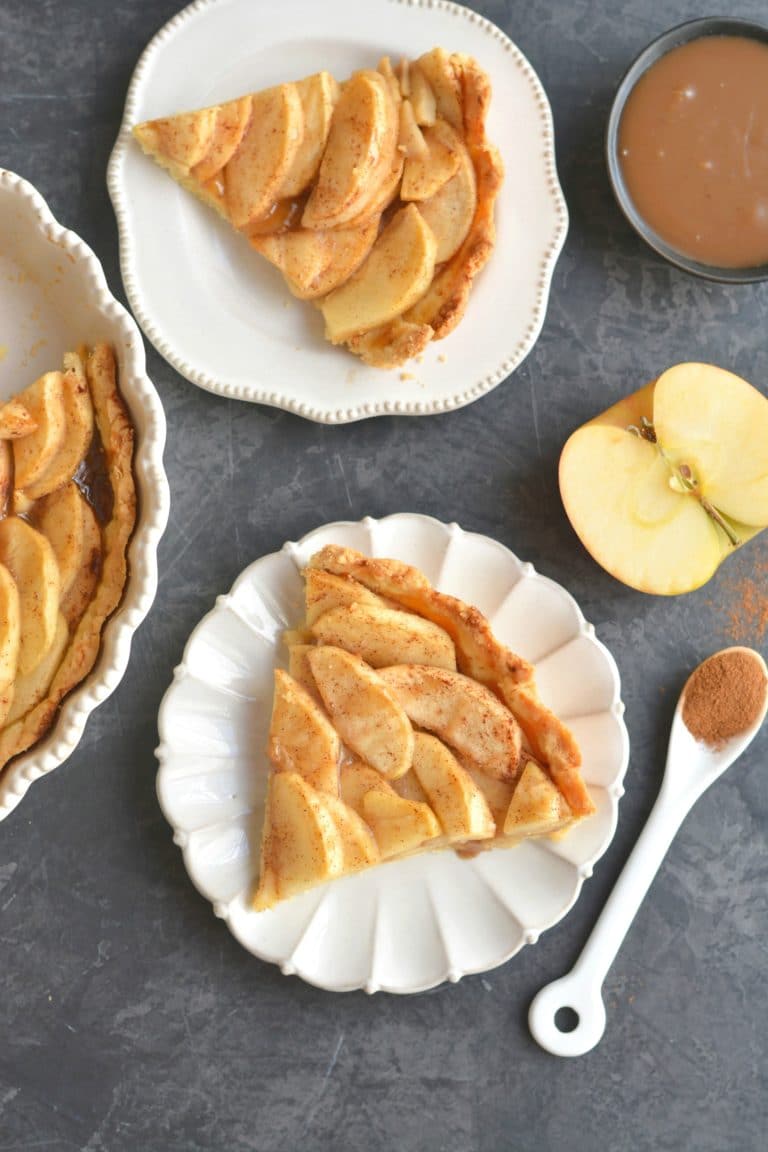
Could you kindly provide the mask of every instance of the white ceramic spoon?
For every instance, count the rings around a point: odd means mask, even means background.
[[[674,714],[664,777],[659,795],[645,826],[579,958],[570,973],[544,987],[532,1001],[529,1011],[529,1027],[536,1041],[546,1050],[558,1056],[580,1056],[596,1046],[605,1031],[606,1013],[601,994],[602,985],[630,926],[683,820],[695,802],[746,749],[757,733],[766,715],[768,697],[760,715],[752,726],[717,750],[695,740],[681,718],[685,687]],[[562,1031],[555,1023],[556,1013],[565,1008],[577,1013],[578,1021],[572,1031]],[[724,651],[742,651],[757,659],[765,670],[766,666],[759,654],[748,648],[732,648]]]

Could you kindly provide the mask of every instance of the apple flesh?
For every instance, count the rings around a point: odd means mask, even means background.
[[[582,543],[603,568],[629,586],[653,594],[674,595],[695,589],[709,580],[725,558],[768,524],[768,400],[739,377],[710,365],[681,363],[577,430],[566,443],[560,461],[560,489],[566,512]]]

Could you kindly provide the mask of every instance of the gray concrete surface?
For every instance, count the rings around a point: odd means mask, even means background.
[[[652,36],[702,9],[686,1],[600,4],[597,0],[492,2],[478,6],[512,35],[538,70],[554,106],[560,172],[573,219],[541,340],[515,376],[467,410],[417,421],[380,419],[345,428],[320,428],[288,415],[209,396],[189,385],[149,348],[149,369],[167,409],[173,511],[160,554],[162,583],[155,609],[136,638],[130,668],[117,693],[93,715],[78,751],[0,826],[0,1148],[154,1152],[348,1150],[411,1152],[632,1152],[756,1150],[766,1148],[768,1012],[764,973],[768,959],[768,740],[764,734],[741,765],[699,804],[683,829],[606,983],[609,1029],[599,1049],[577,1062],[560,1062],[537,1049],[526,1030],[526,1010],[533,993],[574,961],[654,799],[674,700],[691,665],[727,641],[734,580],[768,561],[768,538],[748,547],[698,593],[670,600],[649,599],[614,582],[587,557],[566,522],[555,485],[558,450],[573,427],[675,360],[709,358],[767,386],[766,286],[734,289],[697,282],[666,267],[634,237],[612,201],[602,159],[602,136],[612,91],[630,60]],[[633,752],[617,837],[570,916],[502,969],[412,998],[325,995],[246,955],[191,887],[154,796],[156,711],[190,629],[250,560],[330,519],[418,510],[496,537],[570,588],[619,660]],[[176,1],[4,0],[0,5],[0,163],[25,175],[102,258],[112,289],[121,295],[116,230],[104,172],[133,65],[147,40],[176,9]],[[765,5],[744,0],[739,12],[759,18]]]

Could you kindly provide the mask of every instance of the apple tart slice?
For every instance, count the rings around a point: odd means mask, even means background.
[[[571,732],[537,697],[533,667],[499,643],[480,611],[434,589],[418,569],[390,559],[374,559],[349,549],[329,545],[312,557],[305,571],[305,619],[301,626],[286,633],[288,671],[277,669],[268,750],[271,765],[262,838],[260,871],[253,902],[262,911],[319,883],[413,853],[450,847],[465,854],[513,845],[528,837],[560,835],[594,810],[580,771],[580,753]]]
[[[62,699],[89,673],[99,653],[102,625],[120,603],[127,574],[127,550],[137,511],[132,467],[134,431],[118,387],[114,354],[107,344],[65,355],[63,369],[46,373],[0,409],[0,770],[13,757],[30,748],[50,728]]]
[[[342,86],[326,71],[213,106],[141,123],[133,129],[140,146],[182,186],[222,215],[256,250],[281,271],[292,294],[314,301],[323,313],[328,341],[343,345],[373,367],[394,367],[419,354],[431,340],[444,338],[464,316],[472,282],[490,256],[495,243],[494,204],[504,174],[500,156],[484,135],[491,90],[487,76],[472,58],[436,48],[413,61],[404,59],[395,70],[386,56],[377,67],[358,70]]]

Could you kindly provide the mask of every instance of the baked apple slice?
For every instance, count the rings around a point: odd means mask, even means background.
[[[35,510],[34,517],[35,525],[51,544],[56,558],[60,577],[60,594],[63,600],[71,588],[83,564],[86,552],[86,516],[95,519],[93,511],[74,482],[70,481],[40,501]]]
[[[503,779],[512,779],[518,768],[521,744],[520,729],[512,714],[489,689],[460,673],[414,665],[401,665],[379,670],[378,674],[415,726],[433,733],[458,752],[467,763],[488,774]]]
[[[22,675],[30,672],[43,658],[53,644],[59,616],[60,582],[58,569],[53,548],[45,537],[19,516],[9,516],[0,521],[0,562],[12,576],[18,591],[21,633],[18,662],[18,669]]]
[[[440,836],[441,828],[437,818],[428,805],[403,798],[396,794],[376,789],[368,792],[362,799],[363,818],[371,828],[382,857],[398,856],[415,850],[427,841]]]
[[[457,172],[461,163],[463,145],[457,133],[445,120],[437,119],[433,127],[420,128],[426,148],[423,153],[410,156],[405,160],[400,195],[403,201],[424,201],[435,195]]]
[[[573,815],[564,797],[544,771],[535,761],[528,760],[517,784],[504,821],[503,832],[505,836],[521,838],[533,836],[549,835],[561,829],[573,821]]]
[[[278,669],[275,673],[274,701],[269,734],[268,754],[273,764],[281,770],[300,773],[316,791],[336,794],[338,787],[338,765],[340,753],[340,742],[336,730],[308,692],[288,674]]]
[[[440,264],[451,259],[459,249],[469,233],[477,207],[477,188],[474,168],[466,147],[459,140],[458,147],[459,163],[455,174],[429,198],[421,200],[418,206],[421,214],[435,236],[437,246],[435,263]]]
[[[482,792],[447,747],[435,737],[422,731],[415,734],[413,771],[425,793],[445,835],[451,840],[480,840],[494,836],[495,822]]]
[[[15,581],[7,568],[0,563],[0,725],[5,722],[12,703],[17,670],[21,636],[19,595]]]
[[[302,223],[305,228],[335,228],[352,220],[370,197],[372,184],[381,181],[389,171],[397,140],[396,108],[387,79],[375,70],[362,70],[355,73],[345,85],[335,106],[326,146],[315,183],[303,213]]]
[[[374,669],[401,664],[418,664],[456,670],[456,658],[454,645],[447,633],[436,625],[415,615],[390,608],[353,603],[347,606],[331,609],[319,617],[312,626],[312,633],[320,644],[340,647],[359,656]]]
[[[410,81],[412,94],[421,88],[421,80],[415,78],[420,75],[425,80],[425,85],[434,96],[436,109],[436,114],[457,130],[462,131],[462,97],[460,83],[452,57],[441,47],[437,47],[419,57],[410,67]]]
[[[301,104],[303,116],[303,134],[301,145],[279,190],[278,199],[291,198],[298,196],[305,191],[316,177],[328,139],[334,108],[340,94],[340,86],[333,76],[325,70],[295,83]]]
[[[414,205],[408,205],[397,213],[378,238],[364,264],[349,280],[319,303],[325,319],[327,338],[334,344],[342,343],[359,334],[387,323],[406,311],[427,292],[434,273],[436,242],[434,236]]]
[[[335,796],[326,795],[323,799],[334,822],[341,841],[343,856],[342,870],[344,874],[352,873],[379,863],[380,855],[376,840],[370,828],[355,810]]]
[[[65,370],[62,375],[62,391],[65,421],[65,429],[62,442],[47,467],[35,480],[22,485],[17,478],[16,487],[22,489],[28,498],[35,500],[59,488],[70,480],[85,457],[93,436],[94,420],[93,407],[82,361],[78,355],[70,353],[64,357]]]
[[[376,673],[360,658],[337,647],[321,646],[309,651],[308,658],[313,676],[327,711],[345,745],[384,776],[393,779],[404,774],[410,767],[413,751],[413,731],[406,714],[391,691]]]
[[[361,266],[371,250],[378,235],[379,218],[374,216],[361,225],[350,225],[336,229],[316,230],[303,228],[268,234],[249,234],[249,241],[252,247],[272,263],[282,272],[293,295],[301,299],[314,299],[325,295],[344,282]]]
[[[224,193],[229,219],[235,228],[242,228],[265,215],[275,201],[299,151],[303,135],[303,117],[302,104],[295,84],[283,84],[255,94],[252,98],[252,108],[250,122],[239,147],[224,169]]]
[[[282,900],[341,874],[344,867],[344,845],[329,807],[321,796],[298,773],[278,771],[271,775],[268,786],[259,880],[253,903],[255,910],[263,910]]]
[[[22,718],[46,697],[52,681],[63,659],[70,637],[70,632],[63,614],[59,612],[52,644],[43,657],[30,671],[17,677],[15,682],[12,703],[5,721],[9,725]]]
[[[369,590],[356,580],[342,576],[335,575],[320,568],[307,568],[304,573],[306,622],[310,629],[317,619],[329,610],[339,607],[346,607],[357,603],[372,607],[386,606],[386,601]]]
[[[66,430],[66,412],[64,395],[63,372],[56,371],[46,373],[21,393],[17,398],[20,404],[28,411],[36,426],[30,434],[13,441],[14,483],[16,489],[25,489],[36,482],[46,471],[64,441]]]
[[[340,796],[344,803],[363,816],[363,799],[370,792],[376,790],[383,791],[389,794],[396,794],[393,785],[373,768],[359,760],[353,760],[342,763],[339,776]]]
[[[0,408],[0,440],[13,440],[26,436],[35,431],[37,424],[34,418],[27,408],[18,400],[14,399],[9,401]]]
[[[200,185],[205,185],[222,171],[238,148],[248,126],[252,110],[252,99],[250,94],[217,107],[213,130],[207,134],[205,155],[192,166],[191,175]]]

